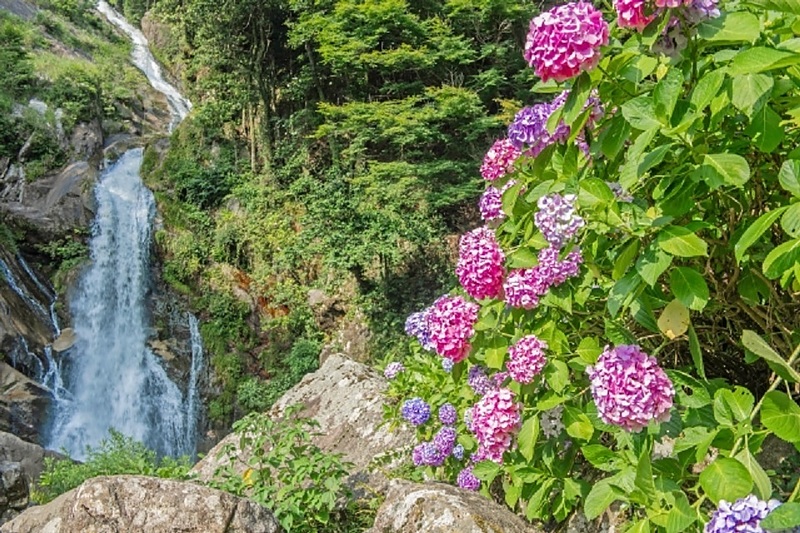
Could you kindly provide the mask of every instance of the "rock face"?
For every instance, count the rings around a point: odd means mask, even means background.
[[[354,464],[352,471],[356,479],[363,480],[371,487],[379,491],[385,490],[386,480],[379,472],[369,472],[368,465],[379,455],[409,447],[414,441],[413,432],[407,428],[401,428],[394,432],[381,425],[386,381],[375,371],[340,354],[330,356],[316,372],[306,375],[300,383],[286,393],[276,404],[270,412],[271,416],[278,417],[291,405],[301,403],[305,408],[301,415],[315,419],[319,424],[320,435],[313,438],[313,443],[325,451],[344,454],[344,459]],[[194,468],[200,479],[207,480],[212,477],[217,467],[228,463],[228,457],[218,458],[223,448],[230,444],[236,445],[238,440],[235,435],[229,435],[207,454]],[[250,454],[248,450],[237,450],[237,456],[246,461]]]
[[[438,483],[417,484],[402,480],[395,480],[391,484],[385,500],[379,509],[373,528],[367,533],[414,533],[423,531],[427,533],[540,533],[544,531],[527,523],[507,509],[479,494],[462,490],[452,486]]]
[[[216,490],[190,483],[138,476],[105,476],[88,480],[80,486],[45,505],[31,508],[0,527],[0,533],[163,533],[167,532],[196,533],[275,533],[279,531],[279,524],[268,510],[253,502]]]
[[[10,433],[4,432],[0,432],[0,462],[5,461],[19,463],[23,472],[27,477],[29,481],[38,479],[44,467],[44,461],[45,457],[63,457],[59,454],[45,449],[38,445],[25,441]]]
[[[48,411],[51,401],[50,395],[42,386],[31,380],[5,363],[0,362],[0,389],[3,393],[0,397],[0,431],[13,433],[31,442],[38,442],[41,424]],[[3,443],[0,439],[0,454],[2,454]]]
[[[14,462],[0,461],[0,525],[16,516],[28,506],[29,502],[29,486],[27,478],[22,469],[20,463]]]

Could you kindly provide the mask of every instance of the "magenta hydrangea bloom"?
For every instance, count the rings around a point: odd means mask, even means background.
[[[576,76],[582,71],[594,68],[600,59],[600,47],[608,43],[609,28],[600,11],[588,2],[571,2],[553,8],[537,16],[531,21],[524,52],[525,59],[543,81],[551,79],[561,82]]]
[[[538,276],[542,281],[540,282],[548,288],[562,284],[568,279],[578,275],[582,259],[580,249],[576,248],[569,252],[562,262],[559,258],[559,250],[551,246],[540,251],[538,255],[539,266],[535,267]]]
[[[771,511],[782,504],[778,500],[762,501],[752,494],[731,503],[721,499],[717,508],[704,528],[704,533],[736,533],[740,532],[755,533],[765,533],[759,522]]]
[[[656,7],[661,8],[676,8],[680,7],[684,5],[689,5],[693,0],[655,0]]]
[[[457,486],[463,489],[473,491],[477,491],[480,487],[480,481],[473,473],[473,465],[470,465],[460,471],[457,477]]]
[[[653,421],[664,421],[668,419],[675,392],[673,385],[654,357],[650,357],[636,345],[621,345],[612,349],[607,347],[596,363],[586,369],[591,382],[590,388],[600,417],[605,423],[618,426],[628,431],[638,432]]]
[[[521,155],[521,151],[508,139],[500,139],[495,141],[485,156],[482,164],[480,170],[482,177],[489,181],[493,181],[502,177],[511,169],[517,158]]]
[[[538,257],[539,264],[533,268],[514,270],[509,274],[504,283],[505,302],[512,307],[531,309],[537,306],[540,298],[553,286],[559,285],[569,278],[578,275],[583,260],[579,249],[571,250],[562,262],[559,258],[559,251],[551,246],[540,251]]]
[[[505,255],[496,240],[494,232],[486,227],[481,227],[465,234],[461,237],[459,249],[459,258],[456,269],[456,273],[462,286],[469,295],[478,300],[497,297],[501,293],[505,271],[504,267]]]
[[[461,361],[467,357],[471,348],[469,340],[474,335],[474,325],[477,319],[479,306],[473,302],[468,302],[459,296],[442,296],[428,309],[428,325],[431,343],[438,354],[449,359],[456,363]]]
[[[388,380],[392,380],[396,378],[399,374],[405,370],[404,365],[399,362],[390,362],[386,367],[384,371],[384,375]]]
[[[515,395],[510,389],[504,388],[489,390],[471,409],[471,429],[475,435],[478,442],[479,448],[475,455],[479,458],[475,460],[488,459],[501,464],[504,451],[509,449],[512,443],[512,437],[519,427],[521,412],[520,405],[515,400]]]
[[[552,246],[559,249],[583,227],[585,223],[575,210],[574,203],[577,197],[573,194],[562,195],[558,194],[551,194],[540,197],[537,203],[539,210],[534,216],[534,220],[537,227]]]
[[[531,383],[534,379],[543,369],[546,363],[546,359],[544,353],[548,346],[546,342],[539,339],[534,335],[529,335],[520,339],[508,349],[509,359],[506,365],[509,375],[516,381],[523,384]]]
[[[654,18],[654,15],[647,12],[646,5],[646,0],[615,0],[614,7],[617,14],[617,23],[620,28],[628,28],[637,30],[641,32]]]

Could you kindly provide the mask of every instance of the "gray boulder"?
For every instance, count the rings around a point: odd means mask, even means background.
[[[402,480],[395,480],[391,484],[385,499],[378,511],[374,525],[367,533],[415,533],[419,532],[432,533],[542,533],[543,530],[529,524],[506,508],[477,493],[462,490],[452,486],[439,483],[428,483],[420,484]]]
[[[40,446],[23,440],[16,436],[10,433],[0,431],[0,461],[6,461],[19,463],[24,473],[30,481],[34,481],[38,479],[44,467],[44,461],[45,457],[62,458],[61,454],[47,450]]]
[[[353,479],[361,481],[379,492],[385,490],[386,478],[378,472],[371,471],[370,464],[378,457],[388,452],[402,450],[415,442],[414,434],[408,427],[402,427],[392,432],[383,423],[384,392],[387,386],[385,378],[365,365],[351,360],[340,354],[332,354],[316,372],[306,375],[303,380],[279,399],[269,414],[274,417],[280,417],[289,406],[300,403],[306,408],[300,414],[312,418],[319,423],[319,435],[313,438],[313,443],[324,451],[343,454],[345,460],[354,464]],[[228,464],[228,456],[219,457],[223,448],[230,444],[238,448],[238,438],[233,434],[220,441],[193,470],[201,480],[210,480],[218,466]],[[241,472],[250,454],[248,450],[237,449],[236,454]]]
[[[27,478],[24,473],[21,464],[14,462],[0,461],[0,525],[17,515],[29,505],[29,486]]]
[[[105,476],[92,479],[43,506],[32,507],[0,527],[0,533],[163,533],[170,532],[193,533],[275,533],[280,531],[280,526],[269,510],[251,501],[239,498],[224,492],[191,483],[139,476]]]

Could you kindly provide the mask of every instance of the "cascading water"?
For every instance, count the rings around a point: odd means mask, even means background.
[[[131,149],[105,170],[95,189],[98,208],[90,244],[92,262],[83,276],[71,305],[76,341],[62,365],[61,377],[65,388],[71,396],[70,401],[59,402],[51,424],[48,446],[55,449],[64,448],[75,458],[82,458],[87,445],[96,446],[113,428],[144,443],[161,454],[174,456],[194,453],[199,409],[197,388],[202,360],[202,349],[196,319],[189,317],[192,349],[192,363],[186,395],[169,378],[159,359],[147,346],[149,328],[146,303],[149,286],[149,260],[155,204],[152,193],[145,187],[139,175],[143,149]],[[192,105],[163,79],[160,68],[149,51],[145,37],[104,1],[99,1],[98,10],[130,37],[134,45],[132,61],[147,77],[153,87],[167,97],[172,116],[170,131],[185,117]]]

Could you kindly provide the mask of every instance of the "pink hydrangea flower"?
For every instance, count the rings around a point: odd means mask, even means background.
[[[516,402],[514,393],[505,387],[488,391],[471,409],[471,429],[475,435],[479,445],[477,452],[473,456],[473,461],[488,459],[501,464],[503,453],[510,448],[513,434],[517,431],[520,424],[521,411],[519,403]]]
[[[628,431],[638,432],[653,421],[664,421],[668,419],[675,391],[671,382],[654,357],[650,357],[636,345],[621,345],[611,349],[607,347],[595,365],[586,368],[591,382],[590,388],[601,419],[606,423],[618,426]]]
[[[521,155],[520,150],[508,139],[500,139],[495,141],[485,156],[482,164],[480,170],[482,177],[489,181],[493,181],[505,175],[512,167],[517,158]]]
[[[546,363],[546,359],[544,353],[548,346],[546,342],[539,339],[534,335],[529,335],[520,339],[513,345],[509,349],[509,359],[506,365],[509,375],[516,381],[523,384],[530,384],[534,379],[543,369]]]
[[[474,335],[474,325],[477,319],[479,306],[474,303],[468,302],[459,296],[442,296],[428,310],[428,324],[431,343],[438,354],[457,363],[465,359],[468,355],[471,348],[469,340]]]
[[[569,252],[563,261],[559,259],[559,252],[557,248],[551,246],[540,251],[538,257],[538,265],[532,268],[511,271],[505,281],[503,287],[506,303],[512,307],[531,309],[537,306],[540,297],[544,296],[551,287],[562,284],[568,279],[578,275],[582,261],[581,250],[576,249]]]
[[[692,0],[655,0],[656,7],[661,8],[677,8],[683,5],[690,5],[692,2]]]
[[[641,32],[653,19],[655,15],[646,13],[646,0],[615,0],[614,5],[617,15],[617,23],[620,28],[628,28],[637,30]]]
[[[603,20],[602,13],[587,2],[571,2],[553,8],[537,16],[531,21],[524,52],[525,59],[544,82],[553,79],[559,82],[572,78],[582,71],[594,68],[600,59],[600,47],[608,43],[609,33],[608,24]]]
[[[494,298],[500,295],[503,284],[505,255],[496,240],[494,232],[486,227],[481,227],[465,234],[461,237],[459,249],[459,259],[457,264],[456,273],[461,284],[469,295],[476,299]]]

